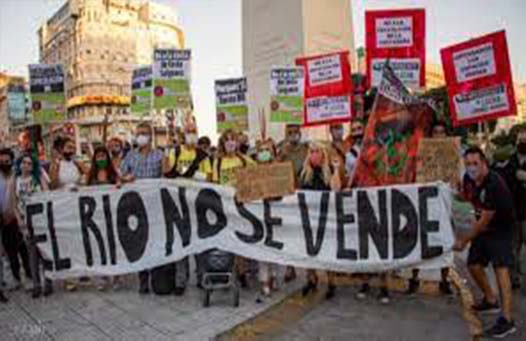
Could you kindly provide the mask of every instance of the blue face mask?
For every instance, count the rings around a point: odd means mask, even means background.
[[[272,155],[269,150],[264,150],[260,152],[259,152],[257,156],[259,162],[270,162],[272,159]]]
[[[478,168],[475,166],[469,166],[466,168],[466,172],[469,177],[470,178],[475,181],[477,177],[479,172],[478,173]]]

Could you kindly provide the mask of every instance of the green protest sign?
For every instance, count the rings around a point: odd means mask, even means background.
[[[248,131],[248,109],[246,97],[247,95],[247,82],[246,78],[237,78],[235,79],[216,80],[215,83],[216,103],[217,123],[217,128],[220,133],[228,129],[233,129],[237,131]]]
[[[153,75],[151,66],[142,66],[134,69],[132,76],[132,93],[130,109],[132,114],[136,116],[141,117],[148,114],[151,110],[152,92],[152,77]]]
[[[62,65],[56,64],[36,64],[29,65],[30,85],[31,109],[35,123],[42,124],[46,124],[55,121],[60,121],[64,120],[66,110],[65,106],[64,79],[64,74]]]
[[[167,49],[157,49],[154,51],[153,72],[153,82],[154,86],[153,93],[153,108],[157,110],[165,110],[177,108],[182,109],[190,108],[192,103],[190,86],[191,68],[191,50]]]
[[[270,88],[271,99],[270,110],[270,121],[280,123],[303,124],[303,114],[304,76],[304,69],[296,67],[289,67],[287,68],[275,68],[271,70],[270,79]]]

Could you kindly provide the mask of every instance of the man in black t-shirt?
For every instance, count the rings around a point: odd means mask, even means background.
[[[471,242],[468,258],[468,264],[469,270],[474,280],[485,296],[482,302],[472,307],[479,312],[496,312],[500,310],[496,295],[490,285],[485,270],[490,262],[496,274],[502,306],[502,316],[497,320],[496,324],[485,332],[486,336],[503,337],[516,331],[514,323],[511,317],[511,286],[509,270],[512,264],[512,235],[514,220],[514,210],[512,196],[505,182],[496,172],[489,170],[488,163],[483,152],[477,147],[466,149],[465,156],[466,173],[463,183],[463,196],[474,205],[476,213],[476,220],[470,233],[457,238],[454,249],[460,251],[464,249],[468,242]]]

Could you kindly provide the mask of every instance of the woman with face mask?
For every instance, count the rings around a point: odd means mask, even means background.
[[[112,163],[109,151],[104,147],[97,147],[94,151],[86,183],[87,186],[110,185],[116,185],[118,189],[121,185],[121,181],[117,171]],[[111,278],[105,277],[98,281],[97,286],[98,290],[101,291],[106,290],[111,285]],[[113,287],[115,288],[119,286],[119,277],[115,276],[113,280]]]
[[[38,159],[34,159],[30,154],[24,154],[20,159],[18,174],[15,180],[15,188],[13,192],[15,196],[16,206],[16,217],[21,231],[28,246],[30,258],[32,278],[33,279],[32,298],[38,298],[42,293],[42,284],[40,280],[41,270],[43,275],[43,259],[34,242],[30,237],[25,221],[26,204],[32,194],[48,190],[48,180],[39,163]],[[47,296],[52,293],[52,281],[46,278],[44,281],[44,295]]]
[[[259,279],[261,286],[261,294],[265,297],[269,297],[272,291],[278,290],[278,283],[277,278],[279,271],[279,267],[277,264],[266,262],[259,262],[258,275],[259,273]],[[256,143],[257,154],[256,155],[256,160],[258,164],[270,164],[276,161],[276,147],[272,139],[269,138]],[[258,296],[257,303],[263,301]]]
[[[308,152],[300,176],[300,188],[303,189],[320,191],[341,190],[341,185],[340,173],[337,169],[334,173],[331,168],[329,154],[326,147],[322,144],[317,142],[312,142],[309,146]],[[307,270],[307,284],[303,287],[302,292],[303,296],[307,295],[311,292],[317,290],[318,278],[316,270]],[[328,291],[325,298],[329,299],[333,297],[335,293],[335,287],[332,281],[332,276],[329,276],[329,282]],[[339,170],[340,164],[335,164]]]
[[[214,160],[212,180],[215,183],[234,186],[235,182],[235,173],[237,169],[244,167],[248,165],[255,164],[253,160],[240,153],[239,148],[238,135],[232,130],[226,130],[221,136],[219,140],[219,152],[218,157]],[[248,267],[248,261],[241,257],[236,257],[235,266],[237,275],[242,287],[248,287],[248,281],[247,277]]]

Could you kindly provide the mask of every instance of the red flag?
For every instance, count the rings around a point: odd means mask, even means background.
[[[441,54],[443,67],[448,90],[449,106],[454,126],[459,126],[516,114],[516,105],[509,57],[505,31],[501,31],[490,34],[442,49]]]
[[[392,10],[366,11],[366,43],[367,87],[376,86],[380,83],[384,63],[388,58],[392,69],[405,86],[412,89],[425,88],[425,56],[426,52],[425,43],[425,9],[405,9],[403,10]]]
[[[296,65],[305,67],[305,85],[304,126],[310,126],[321,125],[349,121],[352,116],[352,88],[351,69],[349,61],[349,51],[333,53],[323,55],[306,57],[296,59]]]
[[[416,178],[416,158],[419,141],[429,129],[433,115],[431,106],[426,102],[410,94],[389,66],[385,65],[382,80],[378,88],[378,93],[365,131],[363,144],[359,159],[354,172],[353,185],[357,187],[377,186],[413,183]]]

